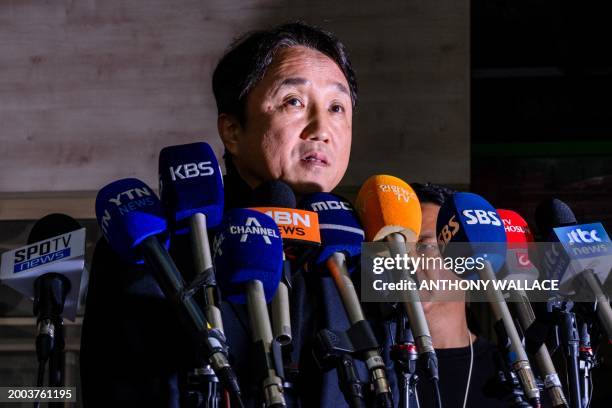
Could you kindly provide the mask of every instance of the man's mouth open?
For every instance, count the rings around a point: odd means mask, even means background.
[[[330,166],[327,157],[323,153],[317,152],[311,152],[302,156],[301,161],[306,164],[312,166],[316,166],[325,167]]]

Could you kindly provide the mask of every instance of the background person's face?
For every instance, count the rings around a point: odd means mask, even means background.
[[[290,47],[279,49],[263,78],[247,96],[245,126],[241,128],[233,152],[235,164],[241,176],[252,187],[271,179],[285,180],[298,194],[319,191],[330,191],[337,186],[347,169],[350,153],[352,125],[352,105],[347,80],[337,64],[324,54],[306,47]]]
[[[421,249],[420,253],[424,253],[426,256],[434,258],[441,256],[438,247],[436,232],[436,224],[440,206],[432,203],[421,203],[422,217],[422,224],[418,244]],[[438,290],[426,291],[424,290],[420,292],[423,308],[426,313],[436,306],[443,307],[459,302],[463,305],[464,300],[462,295],[458,301],[458,291],[452,291]],[[459,279],[452,270],[432,268],[432,269],[421,268],[417,273],[418,280],[455,280]]]

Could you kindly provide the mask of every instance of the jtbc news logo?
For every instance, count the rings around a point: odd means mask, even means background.
[[[601,223],[595,223],[593,224],[587,224],[565,227],[555,228],[554,231],[562,244],[568,244],[574,253],[574,255],[595,255],[600,253],[609,251],[611,241]]]
[[[197,163],[190,163],[180,164],[177,166],[170,166],[169,171],[172,181],[182,180],[197,177],[202,177],[209,176],[214,174],[214,168],[211,166],[212,162],[210,161],[205,161]]]

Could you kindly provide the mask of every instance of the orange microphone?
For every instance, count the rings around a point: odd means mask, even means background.
[[[421,230],[422,215],[419,201],[413,189],[404,181],[396,177],[388,175],[376,175],[369,178],[362,186],[357,196],[355,206],[365,231],[367,242],[384,241],[389,242],[392,256],[403,256],[412,252]],[[418,292],[414,290],[407,290],[402,292],[404,299],[403,303],[412,331],[420,358],[427,369],[431,380],[437,383],[439,377],[437,359],[428,326]],[[413,281],[411,276],[406,270],[402,277],[408,281]]]

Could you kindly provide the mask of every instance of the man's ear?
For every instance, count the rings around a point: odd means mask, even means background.
[[[218,132],[227,151],[235,156],[237,155],[238,147],[242,131],[242,127],[236,116],[224,113],[219,113],[217,122]]]

